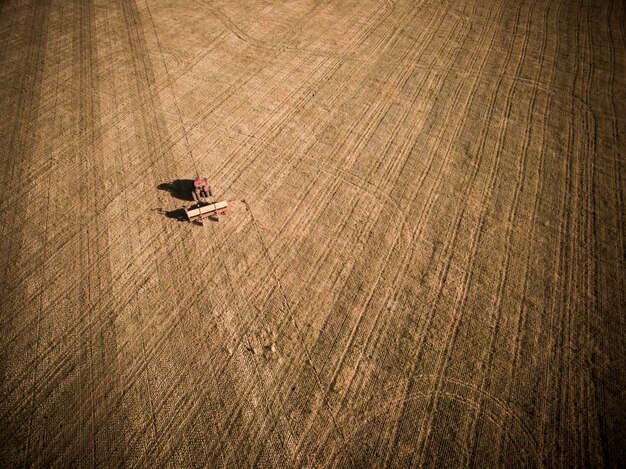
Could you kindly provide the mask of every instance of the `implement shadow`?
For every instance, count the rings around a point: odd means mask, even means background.
[[[153,209],[159,214],[163,215],[167,218],[172,219],[176,221],[184,223],[188,221],[187,217],[183,208],[181,208],[169,211],[160,208],[158,209]],[[219,217],[215,216],[209,216],[205,218],[204,217],[204,221],[219,222]],[[192,222],[193,225],[203,226],[203,222],[197,221]]]
[[[165,216],[167,218],[172,219],[179,222],[186,222],[187,220],[184,209],[182,208],[174,209],[176,210],[167,211],[161,208],[156,209],[152,209],[161,215]]]

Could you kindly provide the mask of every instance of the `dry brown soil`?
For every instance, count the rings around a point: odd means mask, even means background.
[[[0,466],[171,467],[213,466],[333,467],[535,467],[618,466],[625,463],[625,301],[626,2],[619,0],[0,0]],[[219,199],[231,200],[231,213],[202,227],[178,220],[190,178],[207,175]]]

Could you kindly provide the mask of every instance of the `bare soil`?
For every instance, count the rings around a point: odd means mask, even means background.
[[[4,0],[0,6],[0,466],[281,467],[577,467],[625,465],[625,308],[626,2],[619,0],[188,0]],[[219,200],[230,200],[230,213],[201,227],[185,222],[181,206],[190,199],[186,188],[197,175],[207,176]]]

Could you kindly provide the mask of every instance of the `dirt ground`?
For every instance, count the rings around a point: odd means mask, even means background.
[[[625,308],[626,2],[619,0],[188,0],[0,0],[0,466],[277,467],[592,467],[625,465]],[[191,182],[198,174],[208,177],[219,200],[230,200],[230,213],[201,227],[179,220]]]

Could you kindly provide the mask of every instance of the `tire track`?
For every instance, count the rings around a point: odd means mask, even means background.
[[[398,230],[401,234],[408,222],[403,210],[402,210],[397,202],[395,202],[397,208],[402,217],[400,227]],[[408,245],[410,245],[412,238],[411,233],[407,234]],[[414,103],[419,95],[419,92],[414,95],[412,99]],[[333,381],[335,380],[340,366],[339,366],[336,371],[333,375],[334,376]],[[391,250],[395,250],[398,248],[396,247],[397,239],[394,243],[394,248]],[[372,288],[372,293],[376,288],[376,283]],[[406,139],[407,143],[411,141],[410,139]],[[364,311],[368,308],[364,306],[363,311]],[[400,152],[400,154],[406,154],[406,152]],[[402,158],[397,158],[398,162]],[[388,196],[388,198],[395,201],[395,199],[392,199]],[[370,244],[367,241],[366,244]],[[347,352],[347,349],[343,350]]]
[[[524,265],[526,266],[525,270],[520,304],[519,308],[513,353],[513,360],[510,373],[511,379],[511,383],[515,382],[517,369],[519,365],[522,336],[526,324],[528,319],[528,314],[525,299],[528,295],[530,279],[530,271],[531,258],[533,251],[530,243],[526,252]],[[534,197],[533,206],[529,223],[530,229],[529,239],[534,241],[536,231],[537,215],[539,211],[541,196],[544,190],[544,182],[546,151],[546,138],[548,134],[548,119],[547,117],[552,106],[552,95],[548,94],[548,99],[543,114],[544,118],[542,132],[542,136],[537,174],[537,183]],[[553,59],[553,63],[550,71],[550,83],[554,83],[556,77],[557,61]],[[499,464],[505,463],[502,454],[504,440],[500,440],[498,448]],[[560,17],[561,5],[557,3],[554,23],[558,25]],[[555,51],[552,57],[558,57],[560,44],[556,36]],[[508,388],[506,401],[510,401],[513,391],[513,384]],[[544,18],[544,30],[548,32],[547,25],[547,18]],[[545,47],[547,32],[544,38],[543,47]],[[547,88],[552,88],[549,84]]]
[[[370,307],[368,306],[366,306],[366,309]],[[397,238],[396,241],[397,243]],[[372,291],[374,290],[373,288]],[[393,252],[393,249],[392,250]]]
[[[525,125],[526,132],[521,151],[521,159],[514,189],[512,201],[507,216],[507,227],[504,244],[506,249],[495,292],[494,316],[491,320],[494,324],[490,338],[486,358],[486,363],[480,382],[481,392],[485,389],[496,351],[495,341],[500,331],[500,324],[503,311],[503,303],[505,288],[508,281],[511,258],[512,236],[518,212],[520,193],[526,177],[528,153],[532,135],[532,124],[538,88],[533,86],[528,108],[526,112],[527,118]],[[468,444],[469,449],[464,453],[471,456],[471,461],[465,460],[463,464],[472,465],[477,465],[476,457],[478,450],[478,432],[477,427],[480,415],[481,402],[479,399],[479,406],[473,417],[469,432],[470,438]],[[550,0],[544,7],[543,20],[541,29],[544,33],[542,38],[536,76],[534,82],[538,81],[546,55],[548,14],[552,3]],[[531,21],[532,11],[532,6],[528,12],[529,22]],[[534,229],[534,222],[531,226],[531,234]],[[500,138],[504,138],[504,128]],[[530,31],[528,31],[526,37],[530,36]],[[514,341],[519,342],[516,336]],[[516,371],[513,366],[512,373]],[[535,217],[533,213],[532,217],[533,221]]]
[[[269,140],[269,135],[274,134],[282,129],[282,125],[288,117],[292,117],[298,110],[304,108],[311,100],[320,89],[324,83],[329,82],[332,77],[343,67],[344,63],[342,60],[334,60],[331,67],[325,70],[324,75],[318,78],[316,86],[308,89],[306,95],[301,96],[300,100],[292,105],[292,110],[281,120],[277,122],[264,133],[259,139],[259,141]],[[258,160],[258,155],[249,160],[248,162],[231,181],[229,188],[234,184],[245,170],[253,165]],[[363,41],[366,36],[371,33],[371,30],[367,30],[360,36],[355,36],[350,43],[353,44]],[[234,160],[232,158],[217,170],[229,173],[229,171],[226,171],[227,166]],[[330,60],[325,60],[321,65],[325,65]],[[239,168],[241,164],[235,160]],[[302,88],[308,83],[303,82]]]
[[[413,239],[418,239],[421,229],[423,229],[423,221],[433,207],[434,194],[436,194],[441,181],[442,168],[446,165],[450,154],[451,143],[449,144],[444,157],[433,186],[427,197],[426,204],[422,210],[416,224],[416,232]],[[399,430],[399,425],[404,420],[404,414],[406,411],[404,404],[396,428],[392,433],[392,438],[391,448],[386,452],[385,459],[385,465],[392,463],[389,460],[391,454],[396,453],[400,435]],[[487,26],[485,26],[479,42],[479,46],[475,47],[474,53],[470,58],[468,69],[473,69],[475,63],[478,59],[478,55],[479,51],[484,50],[483,42],[486,40]],[[488,55],[482,61],[465,105],[465,109],[471,103],[478,86],[478,78],[485,66]],[[463,113],[463,118],[458,122],[455,128],[451,142],[456,140],[456,136],[463,126],[465,115]],[[420,187],[429,173],[432,166],[432,158],[427,165],[427,170],[419,182]],[[432,313],[427,318],[423,331],[428,330],[433,320]],[[463,88],[460,83],[455,92],[454,102],[457,101]],[[399,272],[404,271],[406,265],[410,258],[408,254],[401,262],[402,267]],[[423,341],[417,346],[417,358],[422,353]],[[407,388],[406,395],[410,394],[414,385],[412,380]],[[447,270],[445,269],[439,274],[441,278],[445,278]],[[496,39],[495,32],[491,37],[491,45]],[[440,298],[441,289],[436,294],[435,299]],[[411,377],[414,373],[415,365],[409,373]],[[471,186],[471,184],[466,184],[466,192]],[[502,5],[498,13],[502,14]],[[433,311],[437,308],[433,307],[429,311]],[[424,337],[424,332],[419,334]],[[437,140],[441,142],[441,136]],[[441,280],[438,285],[442,285]],[[437,152],[432,151],[433,155]],[[490,45],[487,50],[491,49]]]
[[[371,335],[375,328],[372,328],[370,332],[370,338],[371,336]],[[378,317],[377,316],[376,323],[378,321]]]
[[[374,329],[375,328],[372,328],[372,332]],[[376,321],[377,323],[378,319],[378,317]],[[371,336],[371,331],[370,334]],[[401,269],[400,268],[400,270],[401,270]],[[368,340],[369,340],[369,339],[368,338]]]
[[[565,157],[564,162],[563,194],[560,202],[559,217],[562,221],[559,227],[556,244],[558,251],[553,272],[555,286],[551,296],[550,307],[550,330],[555,331],[558,337],[550,334],[548,338],[548,362],[558,366],[558,375],[554,377],[552,367],[548,368],[544,382],[544,395],[550,396],[541,408],[541,414],[542,418],[541,427],[543,431],[544,464],[554,463],[554,444],[567,446],[566,442],[556,441],[547,441],[549,437],[547,430],[553,420],[559,422],[559,430],[563,430],[560,422],[566,418],[568,401],[567,385],[570,377],[565,354],[566,338],[570,336],[568,315],[572,313],[570,300],[573,296],[572,278],[573,274],[571,267],[573,263],[571,248],[572,242],[569,238],[574,210],[570,201],[570,197],[575,198],[574,185],[575,162]],[[580,11],[583,5],[580,1],[577,10],[575,44],[574,50],[579,51]],[[575,94],[575,89],[580,63],[579,54],[575,54],[574,74],[572,80],[572,94]],[[574,124],[568,130],[566,149],[573,149],[574,133]],[[564,450],[558,456],[560,464],[564,463]],[[552,438],[561,439],[562,432],[553,434]],[[555,415],[551,412],[552,402],[554,406]],[[567,277],[562,285],[561,276]]]
[[[491,197],[497,181],[500,159],[495,157],[489,172],[487,188],[479,205],[478,225],[474,231],[470,244],[470,253],[467,263],[468,267],[463,269],[461,284],[463,288],[456,298],[455,316],[450,331],[447,336],[443,354],[438,361],[438,369],[436,374],[440,377],[432,389],[431,398],[426,406],[431,409],[425,424],[420,425],[419,437],[426,433],[423,438],[418,438],[417,451],[419,458],[418,466],[423,464],[426,451],[426,443],[430,435],[432,424],[437,407],[441,380],[447,371],[451,350],[456,339],[460,325],[462,312],[469,293],[478,248],[483,231],[487,202]],[[528,14],[523,37],[523,43],[514,75],[519,75],[524,60],[525,52],[530,35],[530,13],[537,2],[533,1],[528,8]],[[522,3],[517,10],[512,37],[503,68],[504,70],[511,59],[521,13]],[[454,223],[453,235],[449,245],[452,252],[465,214],[465,205],[460,211]],[[505,120],[510,115],[516,82],[512,82],[507,92],[505,100]],[[499,78],[492,100],[488,107],[489,118],[485,121],[491,123],[495,104],[503,78]],[[496,142],[495,155],[499,155],[503,144],[505,126],[502,126]],[[478,154],[483,154],[490,125],[489,124],[480,139]],[[476,165],[471,181],[473,181],[480,165]],[[531,442],[537,447],[530,434]],[[469,200],[465,196],[462,200]]]
[[[346,53],[338,54],[331,52],[321,50],[319,47],[312,50],[307,47],[303,48],[291,46],[287,43],[272,44],[252,37],[243,30],[217,7],[213,7],[207,0],[202,0],[211,12],[223,25],[229,31],[242,41],[256,48],[275,51],[286,52],[286,51],[299,53],[302,52],[327,58],[345,60]],[[375,21],[370,20],[362,22],[368,25],[368,30],[376,29],[392,12],[394,8],[394,3],[387,1],[374,12],[374,14],[384,7],[384,11],[380,18]],[[422,4],[424,0],[420,0],[418,5]],[[329,26],[325,31],[330,30]]]
[[[513,432],[508,431],[504,424],[505,418],[513,421],[519,431],[524,433],[531,432],[524,421],[506,401],[498,398],[466,382],[452,378],[444,377],[442,395],[447,398],[466,404],[475,411],[483,411],[490,422],[502,432],[517,449],[516,459],[522,466],[525,461],[523,457],[524,448],[519,446],[513,436]],[[367,431],[368,427],[373,426],[378,418],[386,415],[394,408],[400,407],[399,404],[423,399],[429,396],[426,391],[418,391],[403,398],[398,398],[386,401],[381,409],[368,413],[348,437],[348,442],[354,442],[360,433]],[[427,379],[434,383],[439,377],[434,374],[421,374],[412,378]],[[339,456],[348,448],[343,446],[336,452]],[[393,390],[385,389],[385,394]],[[485,404],[489,406],[484,408]]]

